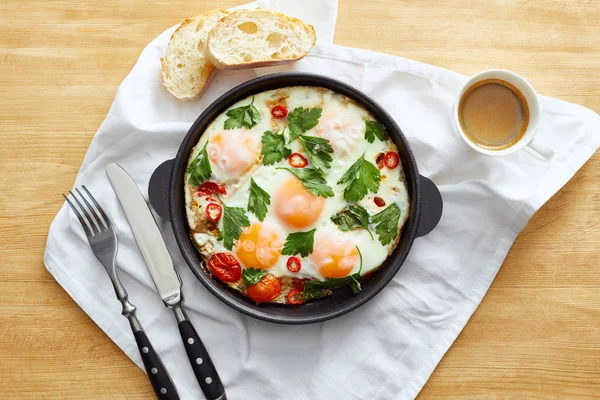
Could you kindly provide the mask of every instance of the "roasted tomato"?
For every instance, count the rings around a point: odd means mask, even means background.
[[[289,163],[292,167],[297,168],[303,168],[307,166],[308,165],[308,161],[305,157],[298,153],[294,153],[290,155],[289,159]]]
[[[291,272],[295,272],[293,273],[300,271],[301,267],[301,261],[298,257],[294,256],[292,256],[288,259],[287,264],[287,269]]]
[[[212,194],[216,192],[217,193],[225,195],[227,194],[227,191],[225,187],[221,184],[213,182],[204,182],[199,186],[198,191],[199,194]]]
[[[399,156],[396,152],[390,151],[391,152],[387,152],[384,158],[384,163],[387,168],[394,169],[399,163]]]
[[[288,113],[288,111],[286,107],[282,105],[276,105],[271,111],[272,116],[277,119],[281,119],[287,117]]]
[[[223,282],[237,282],[241,277],[242,270],[240,265],[236,258],[229,253],[222,252],[212,255],[209,260],[208,265],[210,270],[217,278]]]
[[[302,304],[304,301],[301,291],[300,291],[296,289],[292,289],[288,292],[287,299],[289,304]]]
[[[247,288],[247,296],[252,300],[258,303],[265,302],[269,302],[279,295],[281,291],[281,282],[279,278],[268,272],[257,284],[252,285]]]

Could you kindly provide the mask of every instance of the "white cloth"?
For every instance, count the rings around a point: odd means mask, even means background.
[[[526,151],[499,158],[486,157],[471,150],[452,131],[451,112],[458,90],[467,77],[443,69],[394,56],[331,45],[338,2],[313,0],[277,0],[261,4],[295,15],[315,25],[322,40],[305,59],[291,65],[265,69],[218,73],[199,101],[185,104],[176,100],[161,86],[160,62],[173,27],[146,46],[134,68],[121,85],[109,113],[91,143],[75,184],[85,184],[98,199],[115,225],[119,237],[118,260],[121,278],[138,310],[138,316],[172,376],[183,400],[203,398],[186,356],[174,318],[159,299],[117,199],[103,169],[111,162],[121,163],[146,194],[149,176],[162,161],[173,158],[188,128],[205,107],[225,91],[258,75],[283,70],[303,71],[330,76],[349,83],[376,99],[395,118],[413,148],[420,172],[437,183],[444,200],[444,214],[435,231],[416,240],[408,258],[393,281],[371,301],[355,311],[331,321],[305,326],[288,326],[266,323],[240,314],[219,301],[198,282],[181,257],[168,222],[160,224],[182,280],[186,306],[192,320],[216,364],[230,399],[262,400],[269,399],[414,399],[481,301],[515,239],[535,211],[561,188],[600,146],[600,116],[586,108],[541,96],[543,115],[538,140],[556,151],[552,160],[542,161]],[[90,317],[139,367],[143,367],[132,335],[105,272],[92,253],[80,225],[66,206],[62,207],[50,229],[44,261],[49,271]]]

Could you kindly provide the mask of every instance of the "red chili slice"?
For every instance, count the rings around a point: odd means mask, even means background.
[[[399,164],[400,158],[399,160],[399,155],[395,152],[389,151],[391,152],[387,152],[384,158],[384,162],[385,166],[391,169],[393,169]]]
[[[378,154],[376,158],[376,164],[379,170],[383,169],[384,167],[384,163],[385,153],[382,152]]]
[[[302,291],[304,290],[305,282],[303,279],[294,279],[292,282],[292,287],[297,290]]]
[[[207,216],[211,221],[215,223],[219,221],[222,215],[223,209],[220,204],[214,203],[209,203],[206,207],[205,212]]]
[[[224,185],[218,183],[212,182],[208,181],[210,182],[205,182],[200,185],[198,189],[198,193],[205,194],[211,194],[216,192],[225,195],[227,194],[227,190]]]
[[[297,168],[303,168],[307,166],[308,165],[308,161],[305,157],[298,153],[293,153],[289,158],[289,163],[292,167]]]
[[[301,267],[301,260],[297,257],[293,256],[288,259],[287,264],[287,269],[291,272],[295,272],[293,273],[300,271]]]
[[[239,262],[229,253],[215,253],[209,260],[208,267],[213,274],[220,280],[223,282],[237,282],[241,277],[242,271]]]
[[[385,200],[380,197],[375,197],[374,199],[374,203],[379,207],[384,207],[386,205]]]
[[[285,106],[281,105],[276,105],[271,111],[272,116],[277,119],[281,119],[287,117],[288,113],[288,109]]]
[[[302,304],[304,301],[301,291],[300,291],[296,289],[292,289],[288,292],[287,299],[289,304]]]

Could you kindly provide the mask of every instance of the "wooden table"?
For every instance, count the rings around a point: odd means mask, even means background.
[[[1,101],[0,172],[0,399],[148,399],[153,393],[144,375],[77,306],[44,268],[42,260],[48,227],[62,203],[59,193],[70,189],[90,141],[110,107],[118,86],[132,67],[143,47],[165,29],[189,15],[240,4],[247,0],[156,1],[134,0],[3,0],[0,6]],[[517,240],[484,301],[420,394],[419,399],[600,399],[600,157],[597,153],[574,178],[536,214]],[[477,1],[341,0],[335,43],[399,55],[469,74],[493,67],[511,69],[527,77],[541,94],[557,97],[600,111],[600,2],[596,0],[513,0]]]

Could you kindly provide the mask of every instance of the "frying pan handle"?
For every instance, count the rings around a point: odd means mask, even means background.
[[[417,230],[417,237],[421,237],[426,235],[432,231],[437,225],[441,219],[443,208],[443,201],[439,190],[435,184],[428,178],[420,176],[421,192],[421,212],[418,229]]]
[[[164,162],[157,167],[150,178],[148,189],[148,196],[153,209],[163,218],[170,221],[169,204],[169,189],[172,169],[175,160],[171,159]]]

